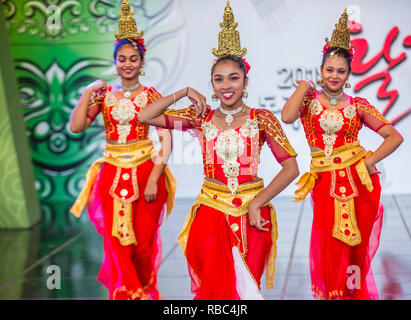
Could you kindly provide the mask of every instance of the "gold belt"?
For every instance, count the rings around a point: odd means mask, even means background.
[[[363,147],[361,147],[359,141],[342,146],[333,150],[333,152],[328,159],[323,151],[319,151],[311,153],[312,161],[311,159],[310,172],[322,172],[346,168],[359,160],[364,157],[367,153]]]
[[[198,196],[195,201],[195,203],[206,205],[215,209],[236,217],[240,216],[248,212],[248,206],[251,201],[264,187],[264,183],[262,179],[255,182],[240,185],[236,191],[236,195],[233,195],[231,190],[225,185],[223,185],[204,180],[202,188]]]
[[[323,151],[314,152],[311,154],[312,158],[309,172],[304,173],[296,184],[298,188],[295,193],[294,201],[302,201],[312,190],[318,177],[317,172],[331,171],[331,185],[330,196],[334,198],[335,216],[333,231],[333,236],[338,239],[352,246],[359,244],[361,241],[361,235],[356,222],[355,214],[354,199],[358,194],[357,188],[354,183],[350,166],[359,161],[355,168],[362,184],[366,187],[369,192],[373,192],[373,187],[372,182],[365,164],[364,159],[368,157],[371,152],[361,147],[359,141],[354,142],[335,149],[328,159]]]
[[[112,235],[118,238],[122,245],[137,244],[136,242],[132,224],[132,201],[138,200],[137,166],[147,161],[156,156],[156,151],[151,140],[142,140],[126,145],[120,145],[106,144],[106,148],[103,153],[103,157],[95,161],[90,167],[86,175],[86,182],[83,188],[70,211],[76,218],[80,216],[90,196],[91,189],[95,182],[102,163],[106,162],[117,167],[117,172],[110,190],[110,194],[113,199],[113,222]],[[171,211],[174,205],[174,196],[176,191],[177,183],[167,165],[164,170],[167,192],[167,218]],[[122,193],[124,190],[118,187],[119,178],[127,180],[131,180],[133,188],[126,193]],[[122,173],[122,169],[127,169],[131,172]]]
[[[103,154],[104,158],[104,162],[123,168],[128,168],[135,167],[147,161],[152,158],[155,154],[155,150],[153,145],[152,140],[143,140],[141,141],[137,141],[131,144],[125,145],[120,145],[106,144],[106,148]]]
[[[191,226],[194,220],[197,210],[202,204],[220,211],[229,216],[243,218],[242,216],[248,212],[248,205],[260,191],[264,189],[264,183],[262,179],[251,183],[241,184],[236,191],[235,196],[227,186],[204,180],[200,193],[192,206],[179,235],[178,240],[185,254],[187,242],[190,232]],[[269,201],[266,205],[270,208],[271,231],[272,245],[269,255],[266,268],[266,285],[269,290],[274,288],[275,260],[277,251],[276,241],[278,236],[278,230],[276,218],[276,213],[273,205]],[[237,230],[231,224],[231,230],[235,234]]]

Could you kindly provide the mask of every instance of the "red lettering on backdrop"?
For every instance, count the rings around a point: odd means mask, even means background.
[[[365,75],[370,72],[373,67],[383,58],[388,63],[385,69],[370,75],[356,83],[354,87],[354,92],[357,92],[369,84],[375,81],[382,81],[377,93],[377,97],[380,99],[390,99],[382,112],[384,116],[390,111],[398,98],[399,94],[397,89],[387,89],[392,79],[390,72],[392,69],[400,64],[407,58],[407,54],[404,51],[395,57],[391,57],[391,48],[399,33],[399,29],[396,25],[388,33],[385,39],[383,47],[381,51],[367,61],[364,61],[366,55],[368,51],[368,41],[364,38],[356,38],[351,41],[354,47],[355,53],[352,63],[352,74]],[[405,118],[411,113],[411,108],[408,108],[406,111],[397,116],[391,121],[393,125]],[[358,23],[350,21],[350,33],[358,33],[362,30],[362,26]],[[411,47],[411,35],[409,35],[404,38],[403,43],[404,47]]]

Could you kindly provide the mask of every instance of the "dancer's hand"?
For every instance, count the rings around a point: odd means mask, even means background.
[[[196,117],[200,117],[198,116],[204,117],[205,113],[207,109],[206,97],[194,89],[190,87],[187,87],[186,95],[190,100],[193,104],[196,110]]]
[[[104,80],[97,80],[87,86],[86,89],[87,89],[91,92],[97,91],[97,90],[101,89],[105,89],[109,86],[108,85]]]
[[[157,182],[149,180],[148,179],[147,184],[144,193],[144,197],[146,201],[147,202],[151,202],[156,200],[158,188],[157,187]]]
[[[263,231],[269,231],[269,229],[268,228],[264,228],[264,226],[270,223],[267,219],[266,221],[263,217],[261,217],[261,209],[255,206],[251,202],[248,209],[250,210],[248,211],[249,217],[250,225],[256,227],[258,230]]]
[[[317,92],[316,86],[315,85],[313,81],[311,80],[301,79],[303,80],[296,80],[296,82],[298,85],[302,85],[306,86],[307,90],[310,90],[312,92]]]
[[[381,173],[381,172],[377,170],[374,164],[370,163],[367,160],[369,159],[365,159],[364,162],[370,176],[377,173]]]

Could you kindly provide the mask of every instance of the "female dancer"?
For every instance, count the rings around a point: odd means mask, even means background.
[[[283,190],[299,174],[294,151],[290,145],[278,121],[271,112],[263,109],[254,109],[245,105],[242,99],[247,83],[248,64],[241,58],[247,50],[241,48],[238,33],[231,8],[227,2],[219,39],[219,49],[212,52],[219,58],[213,63],[211,79],[214,91],[214,99],[219,99],[222,105],[214,111],[206,105],[205,97],[190,87],[184,88],[168,96],[158,100],[138,115],[140,121],[162,127],[189,131],[197,135],[202,146],[205,180],[200,192],[186,220],[179,238],[187,259],[195,299],[261,299],[260,279],[267,266],[267,288],[273,288],[274,267],[276,252],[277,226],[274,208],[269,201]],[[262,179],[257,177],[260,150],[265,141],[283,168],[265,189]],[[182,110],[164,110],[186,95],[194,105]]]
[[[311,190],[313,209],[313,219],[310,248],[310,266],[313,296],[319,299],[379,299],[371,269],[371,261],[378,247],[382,221],[383,206],[380,202],[381,187],[375,164],[391,154],[402,142],[402,137],[378,111],[364,98],[347,96],[342,89],[349,87],[348,80],[351,70],[351,63],[353,56],[345,10],[332,35],[331,41],[326,40],[321,71],[323,90],[317,92],[313,83],[307,80],[297,81],[299,85],[282,110],[282,120],[287,123],[292,123],[300,117],[311,151],[312,160],[309,173],[305,173],[298,182],[295,201],[302,201]],[[359,145],[358,133],[363,124],[383,137],[384,141],[375,152],[366,151]]]
[[[156,155],[152,142],[148,137],[149,127],[137,121],[137,113],[162,96],[155,89],[142,86],[139,82],[139,76],[144,74],[142,69],[144,61],[145,48],[142,36],[143,32],[138,33],[135,21],[127,1],[123,1],[122,10],[114,53],[115,64],[121,80],[121,84],[109,86],[102,80],[98,80],[87,87],[71,116],[70,127],[73,132],[83,132],[92,122],[98,113],[102,112],[105,124],[107,143],[103,158],[96,161],[89,169],[86,184],[70,212],[79,217],[88,201],[88,214],[100,234],[104,235],[105,258],[97,279],[109,289],[109,299],[161,299],[157,286],[157,274],[161,257],[161,241],[159,229],[162,221],[164,206],[167,201],[168,215],[173,207],[175,188],[175,180],[166,166],[171,147],[171,134],[165,130],[159,131],[161,150]]]

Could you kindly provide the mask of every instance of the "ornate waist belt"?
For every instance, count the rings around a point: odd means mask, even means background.
[[[141,140],[128,145],[120,145],[106,144],[106,148],[103,154],[104,158],[104,162],[123,168],[130,168],[135,167],[149,160],[156,155],[156,151],[153,145],[152,140]]]
[[[137,176],[137,167],[143,163],[155,157],[157,153],[153,145],[152,140],[141,140],[127,145],[120,145],[106,144],[106,148],[103,153],[103,157],[95,161],[90,167],[86,175],[86,182],[76,201],[70,210],[70,212],[79,218],[90,196],[91,189],[95,182],[100,169],[101,164],[105,162],[116,166],[117,170],[109,192],[113,200],[113,226],[112,235],[118,238],[122,245],[136,244],[132,224],[132,202],[138,199],[139,195]],[[174,205],[174,197],[177,184],[167,165],[164,170],[167,192],[167,218],[171,211]]]
[[[200,193],[196,199],[186,219],[179,236],[178,240],[185,253],[187,243],[190,232],[191,226],[193,222],[198,208],[203,205],[213,208],[225,214],[226,218],[231,230],[238,241],[239,252],[245,256],[247,249],[247,234],[245,233],[246,213],[248,213],[248,205],[260,191],[264,189],[264,184],[263,180],[239,185],[234,196],[228,186],[219,184],[204,180]],[[276,240],[278,236],[278,231],[276,217],[276,213],[273,205],[269,202],[264,206],[269,206],[270,210],[271,230],[271,237],[273,242],[267,262],[266,271],[266,284],[268,289],[272,289],[274,285],[275,264],[276,250]]]
[[[205,180],[201,190],[195,201],[195,203],[203,204],[233,216],[240,216],[248,212],[248,205],[259,192],[264,188],[264,183],[262,179],[255,182],[243,184],[239,185],[235,195],[233,195],[231,190],[226,185],[222,185]]]
[[[365,164],[364,159],[368,157],[371,152],[366,150],[360,146],[359,141],[334,149],[328,159],[323,151],[315,152],[311,153],[312,159],[309,172],[304,173],[296,184],[298,188],[295,193],[294,201],[302,201],[312,190],[318,177],[317,173],[329,171],[331,175],[331,183],[330,196],[334,198],[335,216],[333,231],[333,237],[353,246],[361,243],[361,235],[356,222],[355,214],[354,199],[358,194],[358,190],[354,183],[350,166],[358,162],[355,169],[362,183],[370,193],[373,191],[373,187],[372,182]]]

